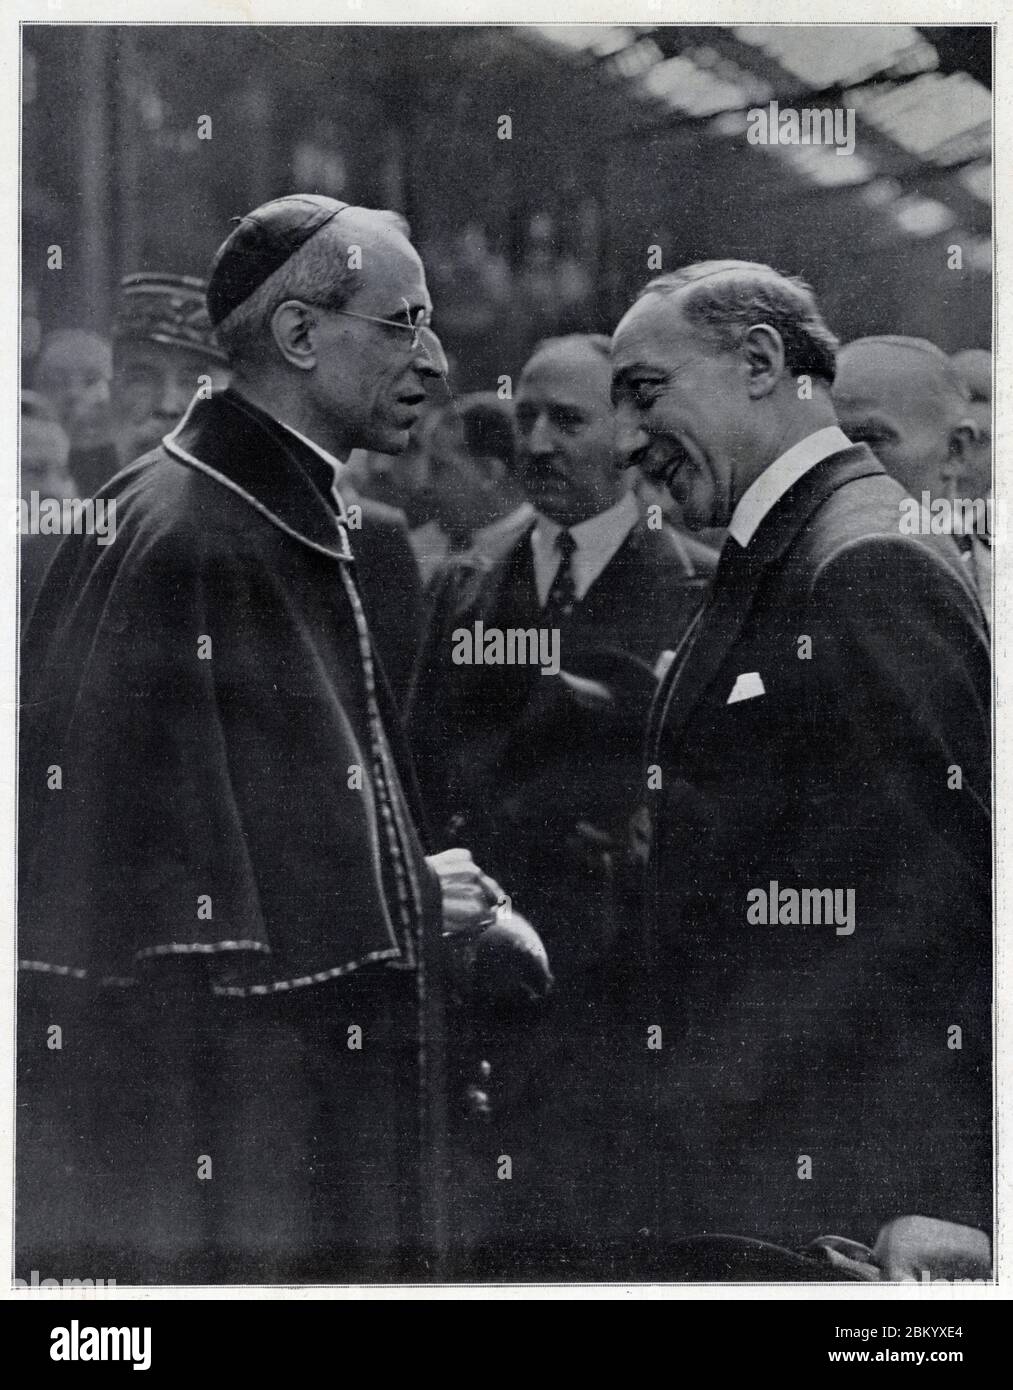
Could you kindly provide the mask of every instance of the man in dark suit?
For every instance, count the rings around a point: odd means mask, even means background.
[[[450,567],[435,598],[410,705],[409,727],[434,825],[460,836],[466,830],[520,877],[511,880],[517,906],[545,929],[556,942],[555,974],[599,953],[611,908],[604,880],[589,893],[581,826],[612,832],[626,821],[634,792],[639,739],[628,701],[639,698],[644,712],[653,687],[653,668],[665,650],[674,648],[700,604],[714,564],[713,552],[654,517],[643,517],[615,465],[607,338],[576,336],[542,344],[521,373],[516,398],[519,478],[537,514],[505,556],[491,564],[476,555]],[[559,672],[548,674],[533,665],[457,664],[452,636],[481,622],[484,631],[548,629],[559,634]],[[574,903],[574,873],[582,880],[581,901]]]
[[[702,602],[714,565],[713,550],[663,524],[660,513],[643,516],[616,466],[607,338],[576,336],[541,344],[523,370],[515,393],[519,478],[538,515],[504,557],[489,565],[478,556],[452,567],[437,595],[410,706],[409,728],[433,822],[449,839],[471,838],[509,878],[514,905],[536,925],[550,952],[557,989],[541,1028],[492,1028],[485,1033],[498,1151],[512,1155],[516,1180],[497,1189],[499,1207],[486,1228],[482,1265],[470,1272],[490,1278],[572,1272],[581,1244],[591,1252],[601,1239],[597,1199],[584,1179],[584,1151],[603,1148],[585,1117],[609,1111],[609,1072],[588,1070],[589,1036],[606,1028],[610,969],[603,967],[623,913],[615,879],[615,854],[637,796],[641,729],[655,685],[654,667],[678,642]],[[454,664],[455,635],[475,633],[478,623],[484,632],[518,630],[559,635],[554,674],[530,665]]]
[[[871,1246],[884,1277],[963,1276],[988,1272],[990,1226],[990,829],[989,658],[981,613],[948,537],[904,535],[899,522],[906,496],[864,445],[854,446],[836,425],[831,397],[836,347],[807,286],[760,265],[732,261],[693,266],[651,282],[617,328],[612,351],[621,455],[670,487],[690,525],[729,527],[711,598],[660,686],[648,723],[645,812],[639,828],[649,887],[644,988],[630,1006],[630,1078],[640,1091],[641,1137],[652,1153],[643,1180],[655,1199],[638,1217],[664,1240],[696,1232],[729,1232],[798,1247],[820,1234],[853,1237]]]

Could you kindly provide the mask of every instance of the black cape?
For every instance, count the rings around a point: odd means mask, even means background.
[[[115,540],[68,536],[49,571],[25,638],[21,671],[19,901],[18,1267],[58,1276],[88,1269],[121,1280],[389,1277],[406,1272],[399,1256],[437,1219],[422,1212],[423,1194],[436,1190],[422,1167],[438,1108],[438,979],[426,967],[440,931],[440,883],[425,861],[409,767],[355,590],[354,559],[316,454],[232,391],[195,404],[171,437],[108,483],[101,495],[116,502]]]

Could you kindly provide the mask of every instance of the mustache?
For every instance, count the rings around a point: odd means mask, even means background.
[[[555,457],[540,459],[522,456],[520,463],[520,471],[525,478],[532,481],[545,480],[557,480],[568,481],[569,475],[564,465],[556,462]]]

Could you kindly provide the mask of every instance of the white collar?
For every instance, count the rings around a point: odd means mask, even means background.
[[[743,549],[748,545],[763,519],[786,492],[806,473],[825,458],[854,446],[840,428],[835,425],[822,428],[807,436],[779,456],[752,482],[735,507],[729,527],[729,533]]]
[[[572,561],[576,597],[580,601],[611,561],[639,519],[639,508],[634,494],[627,490],[618,502],[606,510],[567,529],[540,514],[531,535],[531,539],[539,601],[544,606],[561,559],[555,541],[564,528],[569,530],[577,546]]]

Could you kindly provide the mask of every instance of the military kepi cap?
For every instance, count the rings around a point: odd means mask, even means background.
[[[337,215],[351,205],[323,195],[297,194],[276,199],[262,205],[236,221],[237,225],[219,248],[212,263],[207,292],[207,308],[212,325],[217,326],[293,255],[299,248]]]
[[[189,276],[156,272],[140,272],[126,276],[120,284],[113,334],[115,342],[150,342],[189,350],[216,361],[226,362],[225,355],[217,341],[208,315],[205,299],[206,286],[202,280]]]

